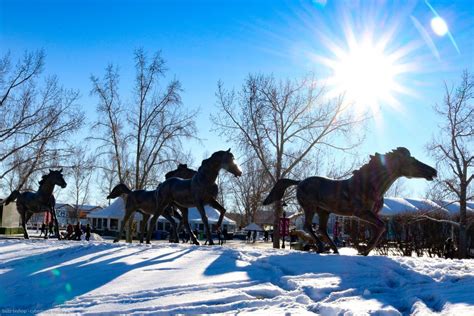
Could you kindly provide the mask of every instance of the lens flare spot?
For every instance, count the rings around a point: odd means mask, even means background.
[[[57,277],[61,274],[59,270],[57,269],[53,269],[52,271],[51,269],[51,274],[52,272],[53,276]]]
[[[65,288],[67,292],[71,292],[72,291],[72,287],[70,283],[66,283]]]
[[[434,33],[439,36],[444,36],[448,31],[448,27],[446,23],[443,18],[442,18],[438,16],[436,17],[434,17],[431,21],[431,27]]]

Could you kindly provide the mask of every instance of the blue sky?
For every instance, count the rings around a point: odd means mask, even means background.
[[[386,152],[398,146],[404,146],[410,149],[413,155],[423,161],[432,162],[425,150],[425,145],[437,130],[437,120],[431,108],[433,104],[442,100],[444,80],[450,85],[458,80],[463,69],[474,70],[474,5],[472,1],[335,1],[328,0],[286,1],[184,1],[10,1],[0,0],[0,54],[9,51],[15,56],[21,55],[24,50],[44,49],[47,55],[46,73],[57,74],[66,87],[79,89],[82,95],[81,102],[90,120],[94,119],[97,100],[89,96],[91,74],[101,76],[106,65],[111,62],[120,66],[122,93],[126,99],[133,76],[133,50],[141,46],[150,52],[161,50],[169,69],[168,75],[180,79],[184,88],[183,103],[191,109],[201,108],[197,123],[204,147],[193,142],[186,145],[194,150],[196,164],[207,153],[229,146],[212,131],[209,116],[215,109],[216,81],[221,80],[229,87],[239,87],[249,73],[272,73],[279,78],[294,78],[310,72],[323,79],[331,76],[331,69],[314,56],[334,59],[333,46],[347,48],[345,39],[348,27],[358,37],[369,32],[376,42],[392,31],[385,48],[388,54],[410,47],[409,52],[398,61],[411,66],[395,78],[398,84],[409,89],[409,93],[393,93],[399,104],[396,108],[382,103],[378,105],[379,120],[368,125],[369,131],[366,142],[360,150],[362,156],[375,152]],[[446,22],[453,37],[436,35],[429,23],[435,15],[432,7]],[[410,186],[414,195],[421,195],[424,188],[422,181],[412,180]]]

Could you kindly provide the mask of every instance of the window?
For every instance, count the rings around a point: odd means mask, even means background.
[[[105,218],[101,220],[103,220],[103,223],[102,224],[104,229],[108,229],[107,223],[108,221],[109,220]]]
[[[110,219],[110,229],[113,230],[118,230],[118,219]]]
[[[102,220],[103,219],[99,218],[97,220],[97,229],[102,229]]]

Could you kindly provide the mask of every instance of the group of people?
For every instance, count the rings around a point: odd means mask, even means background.
[[[81,237],[84,232],[85,234],[85,238],[88,242],[90,239],[91,233],[91,229],[90,224],[87,224],[85,228],[81,226],[79,222],[76,225],[68,224],[66,231],[66,234],[64,235],[64,239],[71,240],[81,240]]]
[[[81,236],[85,233],[85,239],[89,242],[91,235],[91,228],[89,223],[84,227],[78,222],[76,225],[68,224],[66,230],[66,234],[63,233],[63,239],[70,240],[81,240]],[[43,236],[46,238],[48,237],[55,236],[54,227],[53,221],[51,221],[47,224],[43,222],[40,229],[40,237]]]
[[[252,230],[254,231],[248,230],[247,232],[247,236],[246,241],[249,243],[255,243],[257,239],[257,230]],[[269,232],[266,230],[264,230],[263,233],[264,241],[267,242],[269,241]]]
[[[219,244],[219,245],[223,245],[229,237],[227,228],[225,226],[222,230],[219,226],[216,231],[217,236]],[[190,239],[190,238],[189,234],[185,231],[183,231],[180,235],[180,237],[183,243],[188,243]],[[199,233],[197,229],[196,228],[193,232],[193,233],[198,239],[199,237]],[[207,240],[206,239],[205,244],[207,244]]]
[[[40,235],[38,236],[44,236],[44,238],[51,237],[55,236],[54,227],[53,221],[50,221],[47,226],[46,223],[42,223],[40,230]]]

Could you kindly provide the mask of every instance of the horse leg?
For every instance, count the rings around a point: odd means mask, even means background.
[[[199,210],[205,229],[206,233],[206,237],[209,243],[209,245],[214,245],[212,237],[211,232],[209,225],[207,216],[205,210],[203,202],[198,202],[197,205],[197,209]]]
[[[55,209],[53,206],[52,211],[52,216],[54,220],[55,224],[55,228],[58,240],[61,240],[61,238],[59,230],[59,225],[56,214]]]
[[[373,248],[377,245],[380,238],[385,231],[386,231],[385,224],[380,218],[371,211],[370,210],[368,211],[363,211],[355,215],[358,217],[362,220],[374,226],[375,230],[375,232],[371,238],[365,250],[360,252],[361,255],[367,256]]]
[[[318,231],[325,240],[330,246],[334,253],[338,254],[338,250],[337,247],[334,242],[329,236],[327,232],[327,224],[329,216],[329,213],[319,210],[316,212],[318,213],[319,221],[319,226]]]
[[[29,239],[29,237],[26,230],[26,226],[31,217],[32,217],[33,213],[27,212],[25,212],[25,219],[24,226],[25,232],[27,237],[24,239]]]
[[[171,239],[173,243],[179,243],[178,230],[176,223],[174,219],[171,215],[169,211],[169,209],[168,207],[165,211],[165,212],[163,215],[170,223],[172,227],[172,235],[173,235]]]
[[[184,227],[183,218],[180,213],[175,210],[174,212],[174,216],[177,220],[178,218],[179,224],[177,225],[177,229],[178,243],[179,241],[179,234],[183,229]]]
[[[142,217],[142,221],[140,226],[140,235],[139,240],[140,238],[140,243],[143,243],[144,241],[145,231],[147,230],[148,222],[151,216],[151,215],[143,213]]]
[[[200,244],[193,232],[190,226],[188,219],[188,209],[186,208],[180,208],[182,214],[182,218],[183,224],[189,235],[191,240],[192,240],[193,244],[197,245],[201,245]]]
[[[307,208],[303,207],[305,214],[305,219],[304,230],[310,234],[313,238],[316,243],[318,250],[317,252],[320,253],[324,251],[324,245],[320,239],[318,238],[313,229],[312,224],[312,220],[314,216],[314,212],[308,210]]]
[[[151,238],[153,231],[154,233],[154,228],[156,227],[156,223],[160,215],[159,213],[155,213],[152,217],[150,221],[148,230],[147,232],[146,243],[149,244],[151,243]]]
[[[26,227],[26,213],[23,208],[19,208],[17,209],[20,215],[22,223],[22,225],[24,232],[24,237],[25,239],[29,239],[29,238]]]
[[[216,209],[220,212],[220,215],[217,223],[217,227],[221,227],[221,226],[226,210],[217,200],[213,199],[209,201],[210,206]]]
[[[114,243],[117,242],[119,242],[124,231],[126,223],[128,222],[130,218],[133,213],[134,212],[126,208],[125,213],[125,215],[121,224],[121,227],[118,233],[116,238],[114,239]]]

